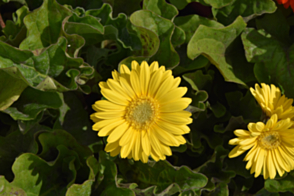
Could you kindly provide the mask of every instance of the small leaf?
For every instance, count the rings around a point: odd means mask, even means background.
[[[41,91],[28,87],[23,92],[20,98],[10,107],[3,111],[4,112],[10,115],[13,119],[18,120],[31,120],[35,119],[38,114],[42,111],[48,108],[57,109],[61,106],[62,102],[60,98],[57,93],[53,92],[45,92]]]
[[[144,0],[143,5],[143,9],[152,11],[158,15],[162,16],[164,18],[171,20],[173,20],[176,15],[178,15],[178,13],[177,9],[172,5],[165,2],[167,1],[163,0]]]
[[[171,37],[175,27],[173,23],[170,21],[166,19],[162,18],[155,14],[150,11],[145,10],[141,10],[136,12],[131,15],[130,20],[135,26],[139,26],[139,27],[150,30],[157,35],[160,41],[160,44],[158,50],[155,55],[151,57],[150,61],[157,61],[161,64],[164,65],[169,68],[177,66],[179,63],[179,56],[173,47],[173,46],[171,42]],[[155,47],[152,45],[145,45],[151,48]],[[156,42],[155,38],[152,42]],[[145,46],[144,42],[141,44]]]
[[[11,67],[4,70],[2,69],[0,69],[0,111],[2,111],[6,109],[18,99],[20,95],[27,86],[27,84],[23,82],[24,81],[16,77],[14,77],[15,70],[16,69]]]
[[[222,7],[216,7],[212,9],[213,13],[213,14],[218,20],[219,21],[224,24],[227,25],[233,22],[238,16],[242,16],[245,22],[247,22],[252,19],[263,14],[268,13],[273,13],[276,9],[276,5],[274,1],[270,0],[245,0],[247,1],[232,0],[230,4],[226,6]]]
[[[20,44],[20,49],[24,49],[33,50],[44,48],[52,44],[56,43],[60,35],[61,31],[62,23],[63,19],[71,14],[70,10],[60,5],[54,0],[44,0],[44,1],[41,7],[35,10],[29,14],[24,18],[24,22],[28,30],[28,35],[26,39]]]

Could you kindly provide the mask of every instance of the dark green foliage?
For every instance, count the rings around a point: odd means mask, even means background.
[[[247,129],[248,123],[260,121],[263,113],[248,89],[261,82],[278,85],[288,98],[294,98],[294,64],[293,13],[281,7],[277,8],[276,3],[272,0],[95,0],[2,0],[0,4],[1,14],[5,24],[1,29],[0,46],[0,195],[20,195],[36,196],[41,195],[64,196],[116,195],[120,196],[207,195],[224,196],[229,195],[292,195],[294,188],[294,173],[290,172],[282,177],[270,180],[263,180],[262,176],[256,179],[245,168],[244,155],[231,159],[227,156],[232,148],[227,142],[234,137],[233,130],[238,129]],[[172,70],[174,76],[182,79],[180,86],[188,86],[187,96],[193,100],[187,110],[193,113],[193,123],[189,125],[191,130],[189,134],[184,135],[187,143],[178,147],[172,147],[173,154],[164,161],[143,163],[114,157],[103,151],[106,140],[98,137],[96,132],[92,131],[92,123],[88,117],[93,111],[90,106],[102,97],[97,83],[111,78],[111,71],[119,69],[121,64],[130,65],[132,60],[151,62],[156,61]],[[199,14],[200,4],[212,12],[205,14]]]

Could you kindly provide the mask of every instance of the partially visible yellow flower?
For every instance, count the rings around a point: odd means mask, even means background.
[[[187,142],[182,135],[191,132],[188,126],[192,121],[190,112],[184,110],[191,102],[191,98],[181,98],[187,91],[187,87],[178,87],[181,81],[180,77],[174,78],[170,70],[165,70],[164,66],[159,67],[157,62],[153,62],[150,67],[145,60],[140,66],[136,61],[132,61],[132,71],[125,65],[121,65],[120,72],[112,71],[113,79],[108,79],[107,82],[100,82],[101,93],[108,100],[100,100],[93,104],[93,109],[97,112],[91,115],[91,119],[96,123],[93,126],[93,130],[98,131],[98,136],[103,137],[108,136],[105,151],[110,152],[111,157],[119,154],[123,158],[131,158],[147,163],[149,155],[156,161],[165,159],[167,155],[173,155],[169,146],[178,146]]]
[[[293,100],[294,99],[288,99],[285,95],[281,95],[281,92],[279,88],[272,84],[270,86],[266,84],[262,83],[261,87],[257,84],[255,85],[255,89],[251,88],[250,89],[251,92],[261,107],[264,112],[265,112],[266,116],[270,117],[274,114],[278,114],[278,119],[294,118],[294,107],[292,106]]]
[[[278,121],[278,117],[276,113],[267,121],[266,125],[261,122],[253,123],[249,123],[248,127],[249,131],[238,129],[233,132],[238,138],[231,139],[229,142],[230,145],[237,145],[229,154],[230,158],[236,157],[240,155],[246,151],[250,149],[250,150],[245,157],[244,160],[247,161],[246,170],[251,168],[250,173],[255,172],[255,177],[258,177],[262,172],[264,179],[268,178],[273,179],[276,175],[276,170],[281,177],[285,172],[288,172],[294,168],[294,129],[290,129],[293,123],[289,118],[282,120]]]

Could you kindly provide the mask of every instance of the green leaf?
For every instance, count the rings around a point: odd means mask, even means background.
[[[212,75],[208,74],[203,74],[202,70],[198,70],[198,71],[186,74],[183,75],[183,79],[187,81],[191,86],[193,90],[197,91],[205,89],[207,89],[211,88],[213,79]]]
[[[200,56],[193,60],[189,59],[187,55],[187,46],[188,45],[184,44],[179,47],[177,47],[177,51],[180,57],[180,63],[177,67],[173,69],[173,75],[178,76],[176,75],[181,75],[184,73],[194,71],[201,68],[208,66],[210,63],[208,59],[203,56]]]
[[[294,93],[293,84],[294,81],[292,76],[294,73],[292,66],[294,58],[293,57],[294,45],[284,44],[286,43],[281,42],[263,30],[256,30],[249,28],[244,31],[242,35],[242,39],[246,53],[246,57],[249,62],[255,63],[254,68],[254,72],[259,83],[265,82],[266,83],[280,85],[282,86],[287,97],[294,97]]]
[[[30,129],[30,131],[24,134],[20,131],[19,130],[15,130],[11,133],[5,137],[0,136],[0,173],[5,175],[6,179],[10,180],[10,182],[13,178],[13,175],[11,171],[11,167],[16,158],[22,154],[27,152],[36,153],[38,152],[38,145],[35,139],[36,135],[42,132],[51,130],[47,127],[43,126],[41,126],[37,124],[38,125],[36,125]]]
[[[67,92],[63,94],[64,98],[64,102],[62,107],[66,107],[70,109],[65,113],[60,113],[60,117],[64,118],[63,122],[59,120],[60,126],[69,133],[80,143],[87,146],[101,141],[101,138],[97,136],[97,132],[93,131],[92,128],[92,124],[90,121],[89,114],[84,108],[86,107],[82,105],[82,102],[84,102],[87,100],[82,100],[78,98],[78,97],[75,93],[71,92]]]
[[[67,16],[71,15],[70,10],[60,5],[54,0],[44,0],[44,1],[41,7],[35,10],[29,14],[24,18],[24,22],[26,26],[28,31],[28,35],[26,39],[20,44],[20,49],[25,49],[32,50],[41,49],[46,47],[52,44],[56,43],[60,35],[62,26],[62,22]]]
[[[187,53],[189,58],[194,59],[202,54],[209,59],[211,63],[215,65],[223,76],[226,81],[241,84],[246,86],[246,82],[255,81],[252,68],[252,64],[248,63],[242,54],[243,50],[241,46],[241,41],[237,38],[245,28],[246,24],[241,17],[238,17],[234,23],[224,28],[212,28],[204,26],[200,26],[195,33],[191,39],[188,45],[188,49]]]
[[[140,162],[135,162],[131,165],[126,162],[120,162],[119,167],[120,165],[120,170],[124,175],[131,176],[128,174],[132,174],[133,179],[128,179],[133,181],[139,182],[139,188],[134,189],[137,191],[145,189],[143,192],[147,191],[152,193],[152,195],[157,195],[163,194],[170,195],[187,190],[192,189],[200,189],[207,184],[207,178],[202,174],[194,172],[185,166],[179,168],[175,168],[166,161],[160,161],[158,162],[152,162],[148,164],[144,164]],[[149,186],[155,186],[154,189]],[[145,188],[149,187],[149,189]]]
[[[130,15],[137,10],[139,10],[141,9],[140,2],[143,0],[130,0],[127,2],[127,6],[126,7],[126,2],[119,0],[103,0],[104,3],[109,3],[113,9],[113,16],[116,17],[120,13],[124,13],[129,16]]]
[[[218,185],[211,195],[214,196],[229,196],[229,195],[228,185],[227,184],[222,182],[223,183],[219,183]]]
[[[163,0],[144,0],[143,3],[143,9],[152,11],[158,15],[162,16],[164,18],[171,20],[173,20],[176,15],[178,15],[178,13],[177,9],[172,5],[165,2],[167,1]]]
[[[266,32],[271,34],[272,36],[278,40],[287,44],[288,43],[291,41],[289,35],[290,27],[286,19],[281,10],[277,9],[275,13],[271,14],[266,14],[261,17],[256,18],[256,25],[258,29],[264,29]]]
[[[117,182],[117,169],[115,164],[113,161],[109,160],[109,155],[104,152],[105,151],[100,151],[99,153],[99,157],[100,169],[98,179],[102,179],[99,184],[98,188],[94,194],[103,196],[112,195],[132,196],[135,196],[135,193],[131,190],[127,188],[121,188]]]
[[[29,85],[38,89],[45,90],[58,90],[63,91],[77,89],[78,87],[77,83],[82,85],[90,78],[94,71],[92,67],[83,62],[83,59],[79,58],[71,58],[67,56],[66,52],[67,42],[65,38],[61,37],[56,44],[54,44],[40,52],[39,50],[34,52],[38,54],[35,56],[31,51],[23,51],[6,44],[0,41],[0,69],[5,68],[16,67],[17,69],[13,71],[14,76],[19,78]]]
[[[255,122],[259,121],[262,114],[262,111],[259,105],[257,104],[255,99],[250,92],[251,91],[247,91],[246,95],[243,97],[243,93],[239,91],[234,91],[236,92],[225,93],[229,105],[230,111],[234,116],[242,116],[246,121],[247,122]]]
[[[19,156],[15,161],[12,167],[12,170],[15,175],[15,177],[11,185],[16,186],[22,188],[25,192],[31,196],[36,196],[45,194],[50,195],[65,195],[67,185],[72,183],[75,178],[75,165],[74,167],[75,157],[73,156],[68,156],[68,153],[64,147],[58,147],[59,153],[57,159],[53,163],[49,163],[42,159],[36,155],[29,153],[25,153]]]
[[[267,191],[272,192],[284,192],[288,191],[292,193],[293,195],[294,191],[294,183],[293,185],[294,177],[293,178],[294,173],[292,172],[285,177],[280,179],[269,179],[265,181],[264,187]]]
[[[74,184],[69,187],[66,193],[66,196],[81,196],[81,195],[85,196],[89,196],[91,195],[92,187],[93,182],[94,184],[96,174],[97,174],[99,169],[97,160],[92,156],[89,156],[87,160],[87,165],[90,169],[89,179],[87,180],[82,184]]]
[[[176,47],[181,45],[185,42],[186,36],[184,30],[183,30],[180,28],[176,26],[175,27],[174,32],[173,32],[171,40],[173,46]]]
[[[224,165],[223,160],[227,157],[228,153],[228,150],[225,149],[221,146],[217,146],[215,149],[214,153],[210,159],[205,163],[201,166],[194,170],[198,172],[204,173],[206,174],[210,182],[211,182],[212,179],[214,179],[212,183],[208,183],[207,186],[211,186],[209,189],[213,188],[211,189],[213,190],[215,186],[214,183],[217,182],[222,182],[226,184],[231,181],[229,180],[236,175],[235,174],[235,173],[229,170],[225,169],[224,170]],[[228,190],[224,190],[225,192]]]
[[[41,133],[38,138],[42,147],[42,151],[40,155],[40,157],[47,159],[52,158],[52,149],[57,147],[60,145],[62,145],[75,152],[78,156],[81,163],[85,162],[88,157],[92,155],[92,153],[89,148],[78,143],[74,137],[70,134],[63,130],[54,130],[54,132],[49,132]]]
[[[224,24],[227,25],[233,22],[238,16],[242,16],[245,22],[247,22],[251,19],[266,13],[273,13],[276,9],[276,5],[274,1],[268,0],[245,0],[247,1],[232,0],[230,4],[224,7],[216,7],[212,9],[213,13],[213,14],[218,20],[219,21]]]
[[[169,68],[177,66],[179,63],[179,56],[175,50],[171,42],[172,33],[173,33],[175,26],[172,22],[166,19],[162,18],[150,11],[145,10],[141,10],[136,12],[131,15],[130,20],[131,21],[133,25],[138,26],[142,28],[150,30],[158,36],[157,40],[155,39],[157,38],[150,39],[153,41],[152,42],[156,43],[159,37],[160,43],[158,50],[155,55],[151,57],[150,61],[157,61],[161,64],[164,65]],[[151,51],[154,47],[155,49],[154,44],[153,45],[149,43],[150,44],[145,46],[149,47],[151,47]],[[145,45],[144,41],[142,44],[144,47]]]
[[[6,109],[18,99],[20,95],[27,86],[27,84],[23,82],[24,81],[16,77],[14,77],[13,70],[16,70],[11,67],[4,70],[2,69],[0,69],[0,111],[2,111]]]
[[[27,196],[26,192],[22,189],[18,187],[12,185],[6,180],[4,176],[0,176],[0,183],[1,187],[0,191],[0,195],[5,196],[13,195],[22,196]]]
[[[65,24],[64,29],[65,33],[70,34],[77,34],[81,36],[85,39],[87,45],[95,44],[100,42],[105,39],[104,38],[104,29],[102,25],[95,17],[91,16],[86,16],[80,17],[76,15],[78,14],[73,14],[67,21]]]
[[[174,23],[180,28],[185,31],[186,37],[185,43],[188,43],[197,29],[198,29],[200,25],[203,25],[208,27],[219,28],[223,28],[224,26],[220,23],[217,22],[213,20],[209,20],[208,18],[202,17],[198,15],[189,15],[185,16],[175,17]]]
[[[3,28],[3,32],[7,39],[7,41],[6,42],[12,45],[17,47],[26,37],[26,34],[27,30],[23,22],[24,17],[29,13],[29,10],[27,6],[23,6],[17,10],[15,15],[13,17],[13,21],[8,20],[7,19],[5,28]]]
[[[107,40],[111,39],[120,42],[124,48],[129,48],[132,50],[138,50],[142,48],[139,38],[135,35],[136,33],[131,29],[131,25],[130,22],[125,14],[120,14],[114,19],[113,20],[112,13],[112,7],[108,4],[103,4],[103,5],[100,9],[94,10],[89,10],[85,12],[85,15],[92,16],[96,17],[104,27],[103,26],[103,30],[100,32],[103,32],[103,40]],[[94,43],[89,42],[92,44]]]
[[[20,97],[17,102],[16,102],[10,107],[3,111],[4,112],[10,115],[13,119],[18,120],[31,120],[35,119],[38,114],[42,111],[48,108],[57,109],[61,106],[62,102],[60,98],[57,93],[53,92],[46,92],[40,91],[29,87],[25,89]]]

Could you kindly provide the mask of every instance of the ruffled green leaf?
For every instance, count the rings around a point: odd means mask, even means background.
[[[251,28],[249,28],[244,31],[242,35],[242,39],[246,53],[246,57],[249,62],[255,63],[254,68],[254,72],[258,81],[267,83],[272,84],[279,84],[282,86],[287,97],[294,97],[293,82],[293,78],[294,70],[288,66],[293,64],[293,55],[294,45],[287,44],[282,42],[278,40],[274,37],[263,30],[259,30],[257,31]]]
[[[16,158],[22,154],[28,152],[36,154],[37,153],[39,148],[36,140],[35,139],[36,135],[42,132],[51,130],[47,127],[38,125],[35,125],[35,126],[31,128],[29,132],[25,133],[25,134],[18,130],[15,130],[11,133],[5,137],[0,136],[0,173],[5,176],[9,181],[13,180],[13,175],[11,171],[11,167]]]
[[[246,24],[241,17],[238,17],[234,23],[224,28],[211,28],[204,26],[200,26],[195,33],[191,39],[188,45],[188,49],[187,53],[189,58],[194,59],[201,54],[208,58],[211,63],[215,65],[223,76],[226,81],[246,85],[246,83],[255,79],[253,73],[252,64],[248,63],[242,53],[241,42],[238,37],[245,28]]]
[[[28,87],[23,92],[20,98],[10,107],[3,111],[4,112],[10,115],[13,119],[18,120],[31,120],[35,119],[38,114],[42,111],[48,108],[57,109],[61,106],[62,102],[60,98],[57,93],[53,92],[45,92],[41,91]]]
[[[177,9],[172,5],[165,2],[167,1],[163,0],[144,0],[143,3],[143,9],[152,11],[158,15],[162,16],[164,18],[171,20],[173,20],[176,15],[178,15],[178,13]]]
[[[158,37],[156,41],[155,37],[154,39],[147,38],[148,40],[152,40],[152,42],[157,43],[159,42],[158,51],[151,57],[150,61],[157,61],[161,64],[167,67],[174,67],[178,65],[179,61],[179,56],[175,50],[171,42],[171,38],[175,27],[173,23],[166,19],[162,18],[150,11],[144,10],[136,12],[131,15],[130,19],[133,25],[140,27],[141,30],[145,29],[154,33]],[[141,44],[151,49],[156,49],[158,47],[154,47],[158,44],[143,43],[147,41],[145,41]]]
[[[0,69],[0,111],[2,111],[6,109],[18,99],[20,95],[27,86],[27,84],[23,82],[24,81],[16,77],[14,77],[15,69],[11,67],[12,68],[8,68],[4,70],[6,71]]]
[[[26,34],[27,30],[24,24],[23,20],[25,16],[29,13],[29,10],[27,6],[23,6],[17,10],[13,18],[13,21],[8,20],[7,22],[6,20],[6,25],[4,29],[3,27],[3,32],[6,37],[5,41],[13,46],[19,46],[20,43],[26,38]]]
[[[124,176],[130,176],[126,174],[131,172],[133,179],[128,180],[135,180],[139,182],[139,188],[141,189],[136,188],[135,191],[138,192],[145,192],[147,191],[155,195],[165,195],[163,194],[171,195],[176,193],[180,193],[190,189],[195,190],[199,190],[207,184],[207,178],[202,174],[194,172],[185,166],[179,168],[175,168],[171,166],[168,162],[164,161],[160,161],[156,163],[144,164],[140,162],[135,162],[131,165],[125,162],[125,163],[121,162],[119,165],[120,169]]]
[[[226,25],[228,25],[234,21],[238,16],[242,16],[244,20],[244,21],[248,22],[251,19],[266,13],[273,13],[276,9],[276,5],[274,1],[270,0],[245,0],[247,1],[232,0],[230,4],[225,6],[218,7],[214,7],[212,10],[214,15],[218,20],[219,21]]]
[[[29,14],[24,18],[24,23],[28,30],[28,35],[26,39],[20,44],[20,49],[25,49],[34,50],[44,48],[51,44],[55,44],[59,37],[61,32],[62,22],[67,16],[71,15],[70,10],[60,5],[54,0],[45,0],[41,7],[35,10]]]

